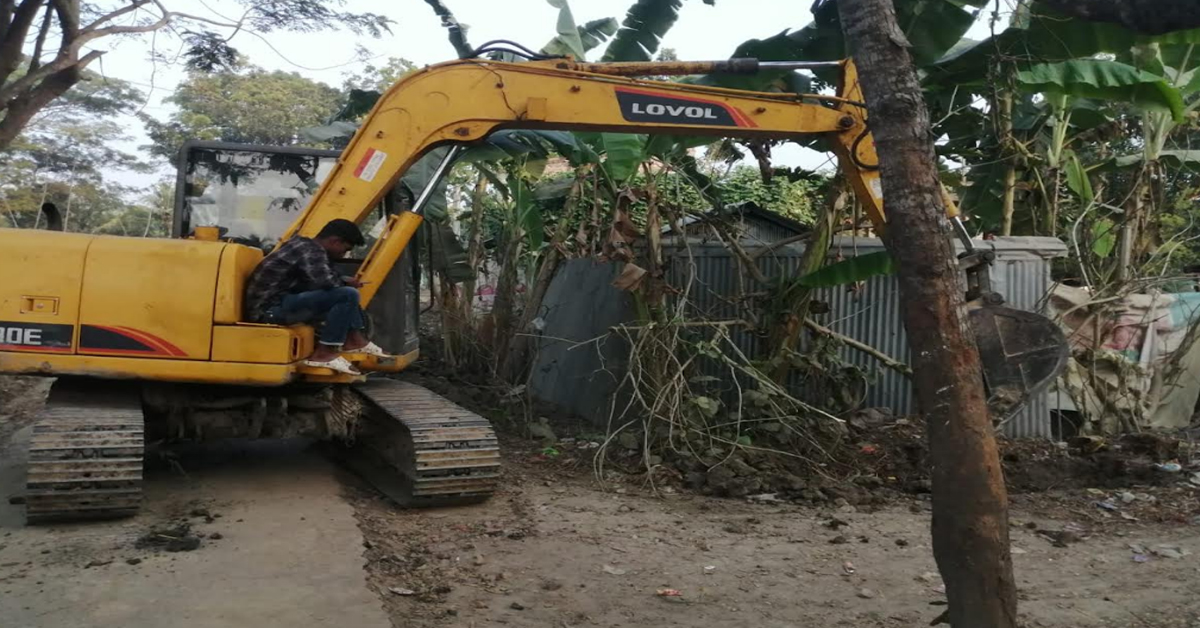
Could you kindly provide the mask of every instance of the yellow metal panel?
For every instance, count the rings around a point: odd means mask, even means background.
[[[20,312],[22,314],[36,314],[57,315],[59,311],[60,299],[57,297],[47,297],[23,296]]]
[[[409,367],[419,356],[419,350],[415,350],[408,353],[388,358],[381,358],[363,355],[361,359],[350,358],[360,370],[367,372],[399,372]]]
[[[243,324],[231,326],[217,325],[213,331],[212,360],[220,362],[246,362],[270,364],[289,364],[310,355],[314,346],[313,328],[306,326],[284,327],[280,326]]]
[[[22,347],[16,350],[63,353],[73,352],[75,329],[79,308],[79,287],[82,280],[85,256],[93,236],[33,230],[0,229],[0,327],[38,325],[47,337],[53,336],[62,341],[49,345]],[[13,348],[0,338],[0,344]]]
[[[243,299],[246,281],[253,270],[264,256],[260,249],[240,245],[228,244],[221,255],[219,274],[217,284],[213,320],[217,325],[242,322]],[[219,359],[214,355],[213,360]]]
[[[12,374],[65,375],[91,376],[109,379],[138,379],[181,382],[262,386],[276,386],[286,384],[294,379],[293,365],[254,364],[183,360],[172,360],[82,355],[61,355],[24,353],[0,351],[0,373]]]
[[[403,253],[416,230],[424,219],[419,215],[409,211],[391,216],[383,232],[360,267],[356,277],[365,283],[360,289],[360,304],[365,308],[371,301],[388,276],[396,262]]]
[[[80,310],[79,353],[146,358],[209,359],[218,265],[225,244],[190,240],[174,240],[100,236],[94,239],[86,257]]]
[[[364,354],[348,353],[343,355],[363,373],[378,372],[398,372],[408,367],[419,357],[419,350],[415,350],[408,353],[390,358],[383,359]],[[351,383],[365,381],[365,375],[356,376],[339,373],[329,368],[315,367],[298,364],[296,368],[298,376],[304,381],[314,383]]]

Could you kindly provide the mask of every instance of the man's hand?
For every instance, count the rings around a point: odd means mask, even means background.
[[[364,282],[355,277],[344,277],[343,280],[345,285],[356,288],[361,288],[368,282]]]

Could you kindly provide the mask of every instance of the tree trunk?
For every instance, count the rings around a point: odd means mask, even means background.
[[[890,0],[840,0],[839,5],[842,26],[859,71],[881,164],[882,183],[888,218],[884,242],[896,263],[904,321],[910,343],[916,396],[927,425],[932,465],[934,555],[947,589],[949,621],[954,628],[1014,628],[1016,624],[1016,596],[1008,539],[1007,499],[992,424],[986,407],[979,358],[963,305],[963,290],[940,191],[929,118],[905,36],[898,27]]]
[[[1012,147],[1015,145],[1012,126],[1013,92],[1004,87],[998,93],[998,110],[1000,137],[1002,149],[1001,153],[1006,161],[1002,211],[1002,236],[1011,236],[1015,211],[1016,154]]]
[[[505,237],[505,244],[499,259],[501,267],[496,289],[492,312],[494,324],[494,340],[493,344],[494,360],[493,368],[498,373],[504,364],[514,331],[514,321],[516,302],[516,292],[519,282],[518,270],[523,238],[517,226],[513,225]]]
[[[6,149],[25,128],[35,115],[51,102],[62,95],[81,80],[82,70],[86,65],[104,53],[94,50],[74,65],[50,75],[35,87],[14,98],[3,108],[4,116],[0,121],[0,150]]]
[[[475,317],[475,303],[477,280],[481,268],[484,262],[485,253],[483,245],[483,234],[484,200],[486,196],[488,183],[486,176],[479,174],[472,196],[472,210],[469,230],[470,238],[467,252],[468,258],[468,265],[473,271],[471,278],[463,282],[462,315],[463,321],[469,326],[473,325]]]
[[[499,370],[500,378],[514,383],[521,377],[525,370],[530,347],[533,343],[530,336],[535,318],[540,314],[541,306],[553,278],[562,260],[558,249],[551,248],[540,265],[521,316],[514,330]]]
[[[1004,189],[1002,211],[1002,236],[1011,236],[1015,211],[1016,171],[1015,163],[1010,160],[1009,164],[1006,167],[1004,181]]]
[[[787,380],[792,370],[792,356],[798,345],[812,298],[812,289],[797,285],[785,294],[786,303],[782,303],[785,313],[781,320],[782,325],[772,330],[771,346],[776,347],[769,361],[772,379],[782,386],[786,385]],[[826,204],[813,229],[796,273],[797,278],[817,271],[825,264],[835,225],[842,212],[840,208],[844,200],[843,192],[836,190]]]

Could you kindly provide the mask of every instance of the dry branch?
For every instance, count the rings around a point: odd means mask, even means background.
[[[874,358],[886,367],[896,371],[906,377],[911,377],[912,373],[911,369],[907,364],[898,361],[870,346],[857,340],[841,334],[821,325],[810,319],[805,319],[804,325],[814,331],[835,339],[850,347]]]

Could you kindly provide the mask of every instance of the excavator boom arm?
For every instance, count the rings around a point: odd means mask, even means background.
[[[820,135],[830,138],[845,173],[877,228],[882,229],[884,220],[875,153],[852,62],[844,61],[839,97],[750,92],[695,85],[642,80],[605,74],[602,66],[558,60],[514,64],[481,60],[462,60],[432,66],[400,80],[380,98],[308,206],[279,242],[295,234],[313,237],[328,221],[339,218],[360,222],[409,167],[434,146],[475,142],[500,129],[513,128],[705,135],[740,138],[799,139]],[[407,212],[393,218],[358,273],[365,282],[362,301],[369,302],[383,277],[402,251],[422,219]],[[704,64],[645,64],[621,64],[622,73],[702,72]]]

